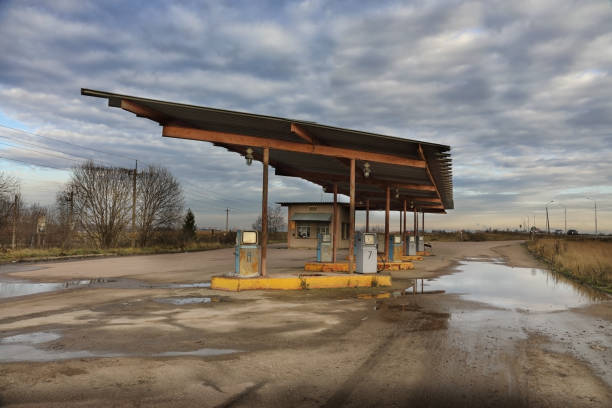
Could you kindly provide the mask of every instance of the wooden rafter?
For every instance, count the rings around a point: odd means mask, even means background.
[[[291,123],[290,130],[299,137],[311,144],[320,144],[310,133],[300,126],[294,123]]]
[[[425,165],[426,172],[430,180],[432,185],[435,187],[435,191],[441,202],[442,200],[439,190],[435,181],[432,175],[426,160],[423,149],[421,143],[420,145],[419,143],[418,148],[419,155],[424,162],[425,162],[426,166]]]
[[[426,162],[418,159],[411,159],[395,155],[369,152],[358,150],[318,145],[311,145],[300,143],[262,138],[239,134],[191,128],[173,125],[167,125],[163,127],[163,136],[177,138],[247,146],[265,148],[334,157],[363,160],[409,167],[422,168],[426,168]]]
[[[140,117],[145,117],[153,120],[161,124],[167,123],[168,119],[166,116],[159,112],[139,104],[133,102],[128,100],[122,99],[121,102],[121,108],[127,111],[131,112]]]

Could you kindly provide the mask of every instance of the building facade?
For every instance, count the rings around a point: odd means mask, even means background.
[[[317,248],[317,238],[319,234],[328,234],[333,235],[332,227],[333,207],[333,203],[327,202],[281,202],[280,205],[288,208],[288,229],[287,240],[289,248]],[[346,249],[349,245],[349,232],[350,224],[349,203],[338,203],[338,221],[336,231],[338,239],[338,249]]]

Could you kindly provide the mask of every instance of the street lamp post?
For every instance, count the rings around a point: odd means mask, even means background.
[[[597,204],[596,200],[590,197],[585,197],[588,199],[593,201],[594,203],[594,211],[595,229],[595,235],[598,235],[597,222]]]
[[[550,234],[550,227],[548,209],[548,205],[555,202],[552,200],[547,203],[546,203],[545,207],[546,213],[546,222],[547,234]]]

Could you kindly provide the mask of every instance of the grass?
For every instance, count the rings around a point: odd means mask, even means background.
[[[524,232],[498,231],[479,231],[475,232],[465,231],[461,233],[457,232],[445,232],[433,231],[435,232],[425,234],[425,240],[435,242],[435,241],[442,242],[475,241],[473,242],[488,241],[524,240],[529,238],[529,234]]]
[[[526,244],[529,251],[549,264],[556,271],[576,280],[612,294],[612,240],[606,240],[555,238],[538,238]]]
[[[0,263],[43,260],[67,257],[83,257],[100,255],[119,256],[141,255],[169,253],[190,252],[210,250],[230,247],[234,244],[225,244],[217,242],[194,242],[183,247],[167,246],[154,246],[133,248],[129,247],[101,249],[99,248],[83,248],[65,249],[61,248],[29,249],[31,248],[13,250],[9,249],[0,252]]]

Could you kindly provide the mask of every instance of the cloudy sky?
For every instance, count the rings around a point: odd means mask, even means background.
[[[20,178],[23,195],[27,201],[50,205],[72,166],[86,158],[121,166],[163,164],[183,182],[187,204],[195,210],[198,226],[224,226],[226,207],[230,207],[230,225],[248,227],[260,209],[261,166],[246,167],[242,158],[206,143],[162,138],[159,126],[121,110],[108,108],[103,100],[80,96],[82,87],[221,108],[299,119],[451,145],[454,162],[455,209],[445,216],[428,216],[427,228],[518,227],[527,217],[543,228],[545,203],[553,200],[560,205],[551,207],[552,228],[563,228],[565,205],[568,228],[593,231],[593,199],[597,200],[599,231],[612,232],[612,8],[611,0],[551,1],[316,1],[169,1],[0,0],[0,168]],[[270,191],[272,201],[329,199],[319,187],[303,181],[272,176]]]

